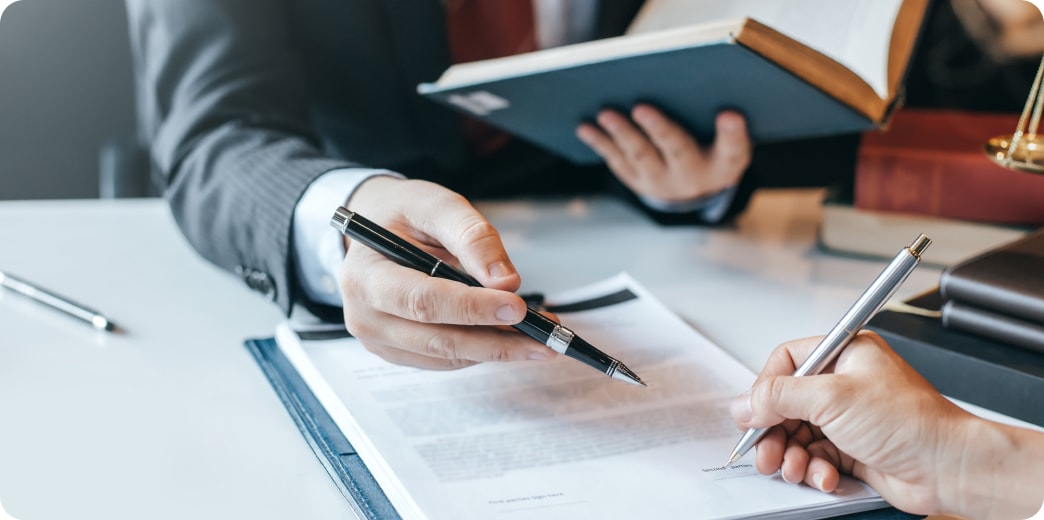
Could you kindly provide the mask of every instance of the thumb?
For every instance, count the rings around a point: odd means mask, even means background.
[[[832,374],[799,377],[779,375],[759,378],[749,392],[749,397],[745,395],[739,398],[748,402],[749,409],[733,412],[741,426],[751,428],[761,428],[774,426],[788,419],[794,419],[808,422],[821,427],[839,415],[847,406],[844,396],[845,379],[842,375]],[[738,407],[747,408],[741,403],[737,403]]]
[[[428,200],[431,210],[424,213],[432,217],[411,223],[437,241],[448,251],[457,258],[466,272],[477,279],[483,286],[513,292],[519,288],[521,280],[503,245],[500,235],[496,228],[477,211],[464,197],[447,190]]]
[[[719,178],[738,179],[738,175],[743,173],[750,164],[752,156],[752,144],[747,129],[746,121],[741,114],[731,111],[726,111],[719,114],[716,120],[716,134],[710,158],[713,171]]]

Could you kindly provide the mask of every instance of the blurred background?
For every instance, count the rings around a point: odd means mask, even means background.
[[[135,119],[133,75],[126,16],[123,0],[24,0],[12,3],[0,15],[0,199],[91,198],[100,196],[100,179],[103,174],[147,177],[134,169],[142,167],[134,142]],[[0,0],[0,9],[11,1]]]
[[[135,103],[131,53],[123,0],[0,0],[0,199],[87,198],[102,196],[140,196],[156,193],[148,182],[148,160],[135,139]],[[907,105],[918,107],[954,107],[972,110],[1020,111],[1044,48],[1044,24],[1031,5],[1020,0],[935,0],[908,82]]]

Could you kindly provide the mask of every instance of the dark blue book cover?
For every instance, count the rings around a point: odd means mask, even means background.
[[[701,140],[712,139],[716,113],[724,109],[734,109],[746,115],[753,142],[758,143],[862,131],[879,124],[739,42],[732,34],[693,44],[669,46],[663,49],[512,75],[508,73],[496,79],[448,87],[425,83],[418,88],[420,93],[578,163],[600,162],[600,158],[574,135],[579,123],[592,120],[600,109],[609,107],[626,111],[638,102],[647,102],[661,109]]]

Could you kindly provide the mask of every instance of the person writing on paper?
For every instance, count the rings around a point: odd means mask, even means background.
[[[791,376],[822,338],[810,338],[787,343],[775,349],[750,391],[733,401],[732,414],[740,429],[774,427],[757,446],[756,467],[762,474],[780,473],[783,479],[832,493],[842,473],[866,481],[891,504],[906,511],[921,514],[951,514],[975,519],[998,518],[1025,519],[1041,510],[1044,499],[1044,433],[1002,425],[973,416],[946,400],[875,333],[863,331],[839,356],[828,373],[801,379]],[[1010,58],[1021,55],[1034,55],[1031,65],[1035,71],[1044,47],[1044,21],[1035,7],[1019,0],[954,0],[955,13],[989,53]],[[938,49],[951,52],[959,47],[947,33]],[[1013,110],[1029,90],[1026,86],[1013,96]],[[1009,84],[1016,75],[1010,69],[1001,74]],[[982,92],[983,85],[974,82],[969,92]]]
[[[174,216],[186,237],[208,260],[236,274],[250,287],[276,302],[286,312],[299,303],[327,319],[339,319],[372,350],[394,362],[429,368],[452,368],[489,360],[543,359],[555,353],[519,334],[474,325],[506,325],[521,320],[524,302],[513,293],[521,281],[493,226],[468,203],[472,198],[616,191],[658,220],[682,223],[718,223],[738,213],[746,202],[761,164],[767,170],[760,178],[777,178],[781,169],[830,175],[834,165],[815,144],[790,143],[753,152],[741,114],[721,112],[713,141],[699,142],[651,105],[606,109],[576,133],[607,160],[608,167],[575,167],[523,142],[462,120],[458,115],[415,94],[417,83],[435,80],[452,61],[465,61],[621,34],[642,4],[641,0],[455,0],[418,2],[406,10],[384,1],[252,0],[127,0],[137,77],[142,131]],[[459,264],[489,289],[474,289],[420,275],[361,247],[346,247],[328,224],[334,208],[347,203],[347,207]],[[810,166],[805,159],[813,149],[820,159]]]
[[[757,446],[756,467],[763,475],[779,472],[787,482],[806,484],[826,492],[835,490],[841,473],[866,481],[893,506],[915,514],[949,514],[975,519],[1005,518],[1026,519],[1041,509],[1044,498],[1044,433],[1002,425],[977,417],[961,409],[938,393],[876,334],[864,331],[841,352],[830,373],[800,378],[791,376],[822,338],[809,338],[782,344],[772,354],[750,391],[733,401],[732,414],[739,428],[774,427]]]

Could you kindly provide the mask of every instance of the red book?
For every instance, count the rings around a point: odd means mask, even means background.
[[[1013,134],[1018,122],[1019,114],[998,114],[949,111],[904,109],[896,113],[887,131],[866,133],[860,146],[855,175],[855,207],[867,210],[916,214],[971,221],[1007,224],[1044,225],[1044,175],[1015,171],[997,165],[984,152],[984,144],[990,137]]]

